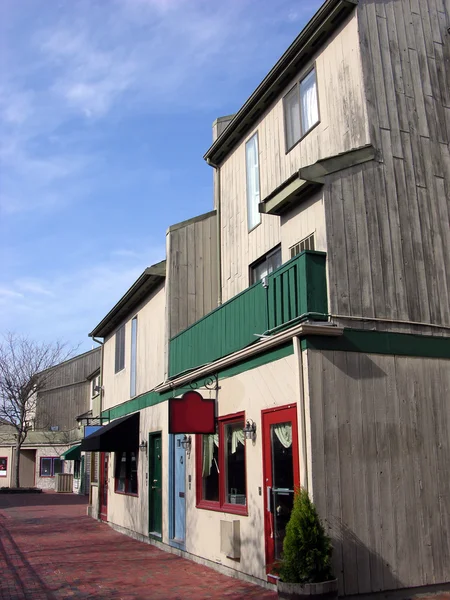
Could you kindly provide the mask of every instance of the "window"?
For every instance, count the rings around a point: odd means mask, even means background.
[[[90,404],[89,408],[92,412],[93,406],[93,399],[99,394],[100,390],[100,375],[96,375],[91,381],[91,387]]]
[[[224,511],[234,513],[247,514],[246,479],[246,461],[245,438],[243,430],[245,422],[243,414],[219,418],[218,425],[218,434],[197,435],[196,451],[197,469],[197,507]]]
[[[133,452],[116,452],[115,479],[115,491],[118,493],[138,495],[138,464],[137,451]]]
[[[284,111],[285,123],[286,145],[288,151],[315,125],[319,122],[319,114],[317,88],[316,71],[314,67],[305,77],[290,90],[284,98]]]
[[[137,316],[132,319],[131,328],[131,338],[130,369],[130,397],[134,397],[136,394],[136,364],[137,342]]]
[[[260,193],[259,168],[258,143],[258,137],[256,132],[246,143],[246,168],[247,190],[247,207],[248,229],[250,231],[259,224],[261,219],[259,211]]]
[[[290,248],[290,259],[296,256],[305,250],[314,250],[315,248],[314,234],[310,235],[291,247]]]
[[[81,460],[75,460],[74,463],[74,479],[80,479],[81,477]]]
[[[57,474],[64,473],[64,461],[59,458],[55,457],[42,457],[40,460],[40,477],[53,477]]]
[[[256,283],[269,274],[281,266],[282,262],[281,255],[281,246],[277,246],[263,257],[251,265],[250,266],[250,285]]]
[[[115,336],[115,373],[116,373],[124,369],[125,363],[125,325],[124,325],[118,329]]]

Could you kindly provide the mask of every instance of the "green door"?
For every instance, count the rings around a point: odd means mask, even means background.
[[[162,538],[162,446],[161,433],[149,434],[149,525],[149,534],[158,538]]]

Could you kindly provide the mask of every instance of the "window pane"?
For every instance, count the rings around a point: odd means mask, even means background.
[[[116,332],[115,341],[115,371],[116,373],[124,368],[125,364],[125,327],[124,325]]]
[[[129,488],[127,492],[137,494],[138,492],[138,458],[136,452],[130,452],[130,467]]]
[[[303,134],[305,133],[319,120],[317,95],[316,76],[315,69],[313,69],[300,84],[301,112]]]
[[[258,146],[258,142],[257,133],[246,143],[246,166],[247,188],[247,205],[248,227],[249,230],[256,226],[260,222],[259,203],[260,199],[259,180],[259,169]]]
[[[285,121],[286,133],[286,144],[288,149],[292,147],[301,137],[300,116],[300,110],[298,90],[298,84],[285,96],[284,101]]]
[[[131,351],[130,362],[131,360],[130,369],[130,397],[134,397],[136,394],[136,363],[137,341],[137,317],[132,318],[131,331]]]
[[[243,431],[244,421],[234,423],[225,425],[224,428],[225,450],[225,502],[233,504],[246,505],[245,457],[245,437]]]
[[[74,479],[80,479],[81,467],[81,461],[79,460],[75,460],[74,463]]]
[[[126,492],[126,452],[117,452],[116,455],[116,491],[121,492]]]
[[[51,471],[52,465],[52,459],[50,458],[42,458],[41,461],[40,475],[43,476],[51,476],[52,474],[52,469]]]
[[[271,254],[270,255],[267,260],[267,267],[268,273],[272,273],[275,270],[280,267],[282,262],[281,257],[281,248],[278,248],[276,251]]]
[[[63,464],[64,464],[62,460],[58,458],[55,458],[54,461],[53,465],[54,469],[54,473],[55,475],[61,473],[63,473],[64,469],[63,468]]]
[[[202,500],[219,501],[219,470],[218,463],[219,461],[218,434],[202,435]]]

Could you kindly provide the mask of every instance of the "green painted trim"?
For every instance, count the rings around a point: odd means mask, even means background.
[[[353,329],[345,329],[342,337],[333,337],[312,336],[302,339],[301,344],[302,349],[327,350],[350,352],[358,352],[372,354],[396,355],[429,358],[443,358],[450,359],[450,338],[388,332],[373,331]]]
[[[162,393],[151,391],[102,412],[102,417],[107,418],[112,420],[163,402],[174,396],[174,391],[178,395],[192,389],[190,386],[181,387]],[[266,352],[241,361],[218,372],[219,380],[228,378],[291,355],[294,351],[292,342],[290,340],[288,343]],[[193,381],[191,384],[201,386],[206,382],[210,377],[203,377]]]

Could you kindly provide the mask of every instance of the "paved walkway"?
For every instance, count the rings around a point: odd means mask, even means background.
[[[38,495],[12,495],[0,494],[0,600],[54,600],[71,599],[114,600],[235,599],[275,600],[277,595],[260,587],[221,575],[215,571],[120,534],[109,527],[86,516],[86,499],[78,496],[46,493]]]

